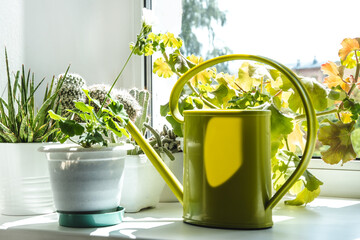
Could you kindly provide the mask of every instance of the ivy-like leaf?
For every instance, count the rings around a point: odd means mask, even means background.
[[[169,102],[165,104],[160,106],[160,115],[163,117],[165,117],[170,111]]]
[[[303,77],[304,78],[300,78],[301,81],[305,87],[309,94],[314,107],[316,111],[321,111],[325,110],[328,107],[327,102],[328,104],[327,97],[327,90],[323,85],[316,81],[316,79]],[[290,97],[288,103],[289,101],[289,107],[292,111],[297,112],[298,110],[303,113],[303,107],[301,99],[298,93],[294,92]]]
[[[282,113],[272,104],[267,103],[262,106],[261,105],[261,109],[266,110],[270,110],[271,112],[271,157],[274,157],[280,147],[282,147],[282,141],[291,133],[293,129],[293,125],[292,118],[286,116]]]
[[[306,204],[312,201],[317,197],[320,192],[320,185],[324,184],[307,170],[302,174],[302,176],[291,189],[291,194],[297,194],[296,199],[290,201],[286,201],[286,204],[293,205],[301,205]],[[275,173],[274,182],[274,187],[277,191],[281,187],[290,176],[293,172],[292,168],[297,167],[300,162],[299,157],[291,151],[281,150],[276,154],[276,157],[272,159],[273,171]]]
[[[89,113],[91,114],[94,108],[92,106],[88,105],[83,102],[75,102],[75,107],[81,111],[84,112]]]
[[[221,108],[225,108],[228,107],[231,103],[228,102],[236,95],[236,94],[234,89],[230,89],[227,85],[221,84],[215,89],[215,90],[211,92],[216,98],[219,104],[215,104],[223,107]]]
[[[343,77],[344,66],[338,66],[333,62],[329,61],[321,66],[321,70],[324,71],[322,72],[328,76],[324,79],[324,84],[328,86],[330,88],[340,86],[343,90],[348,91],[349,91],[350,87],[348,83],[346,83],[350,81],[347,79],[346,78],[343,82],[342,76]]]
[[[179,50],[176,50],[175,52],[169,55],[169,62],[168,62],[173,72],[175,72],[175,71],[183,74],[189,70],[190,68],[194,66],[194,64],[187,59],[181,54]]]
[[[239,87],[235,82],[235,76],[227,73],[220,73],[216,75],[216,80],[219,84],[223,84],[228,86],[228,88],[239,89]]]
[[[287,91],[293,87],[293,85],[289,79],[284,76],[281,72],[276,69],[269,69],[268,72],[270,73],[271,79],[271,84],[274,89],[279,88],[283,90],[283,91]]]
[[[118,121],[119,120],[121,122],[126,122],[126,124],[129,120],[128,114],[127,114],[125,109],[123,105],[118,101],[113,101],[113,99],[109,105],[108,104],[109,110],[110,108],[112,112]]]
[[[180,38],[176,38],[173,33],[167,32],[167,33],[162,35],[161,37],[166,47],[170,47],[178,49],[180,49],[182,45],[182,40]]]
[[[59,121],[59,125],[62,132],[67,135],[71,137],[75,136],[76,135],[81,135],[84,131],[85,130],[83,126],[82,126],[78,123],[73,120],[66,120],[64,121]]]
[[[175,135],[180,136],[178,137],[183,137],[182,129],[182,125],[178,122],[170,115],[168,115],[167,117],[166,115],[166,120],[170,123],[173,129]]]
[[[63,121],[67,119],[63,117],[62,117],[59,115],[53,112],[53,110],[49,110],[48,113],[50,117],[51,118],[55,120],[63,120]]]
[[[339,56],[342,61],[344,61],[347,57],[349,53],[355,50],[360,50],[360,46],[359,41],[360,43],[360,38],[346,38],[341,42],[342,47],[339,51]]]
[[[153,73],[157,74],[159,77],[168,78],[172,76],[173,74],[173,72],[170,67],[164,60],[162,57],[157,59],[156,59],[153,65]]]
[[[285,202],[286,205],[300,206],[311,202],[317,197],[319,196],[320,192],[320,188],[315,189],[317,190],[311,191],[306,188],[305,188],[299,193],[298,193],[295,199],[286,201]]]
[[[296,146],[297,146],[304,151],[305,145],[304,135],[301,129],[301,127],[299,123],[297,123],[294,128],[292,132],[292,133],[289,134],[287,139],[288,139],[290,151],[295,152],[296,150]]]
[[[342,164],[347,162],[356,158],[356,154],[353,148],[351,137],[351,133],[353,132],[355,123],[354,121],[350,123],[345,124],[340,121],[334,123],[326,119],[322,123],[322,125],[319,129],[318,134],[318,139],[323,145],[327,145],[330,147],[326,150],[321,152],[322,158],[326,163],[333,164],[338,164],[342,159]]]
[[[248,62],[244,62],[241,66],[238,71],[238,77],[235,81],[238,86],[243,90],[247,92],[248,91],[249,91],[254,87],[258,86],[261,84],[261,80],[256,78],[253,78],[252,75],[254,71],[254,69],[252,65]]]

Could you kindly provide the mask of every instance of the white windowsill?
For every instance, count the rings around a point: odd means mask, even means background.
[[[62,227],[58,226],[56,213],[38,216],[0,216],[0,239],[9,240],[16,239],[39,240],[49,240],[65,239],[69,240],[82,239],[176,239],[257,239],[298,240],[310,239],[345,240],[349,239],[356,240],[360,239],[360,199],[323,198],[319,198],[305,207],[285,206],[282,202],[274,209],[273,214],[274,227],[264,230],[229,230],[199,227],[186,224],[182,222],[182,209],[179,203],[161,203],[157,208],[145,210],[135,214],[125,214],[125,219],[123,223],[111,227],[79,229]]]
[[[326,164],[320,159],[312,159],[308,167],[309,171],[324,183],[321,187],[321,196],[337,197],[360,198],[360,161],[356,160],[345,163],[342,167],[340,164],[334,165]]]

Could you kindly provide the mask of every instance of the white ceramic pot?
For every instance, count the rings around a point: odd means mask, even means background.
[[[0,143],[0,151],[1,155],[0,160],[0,183],[1,213],[5,215],[29,215],[44,214],[54,212],[53,198],[50,183],[46,157],[43,153],[39,153],[37,149],[46,143]]]
[[[174,153],[175,160],[169,162],[169,164],[167,164],[170,169],[174,174],[178,180],[182,183],[183,183],[183,152],[177,152],[179,153]],[[167,185],[165,185],[160,196],[160,202],[177,202],[178,200],[170,189]]]
[[[133,147],[130,145],[112,145],[108,147],[100,147],[84,148],[74,145],[65,145],[47,146],[42,147],[39,151],[45,152],[48,160],[50,176],[54,197],[55,206],[58,211],[63,212],[78,212],[101,211],[115,208],[119,206],[121,195],[122,179],[126,152]]]
[[[125,159],[124,183],[120,205],[125,208],[125,212],[137,212],[144,208],[155,207],[159,203],[160,195],[164,187],[165,182],[147,157],[143,154],[139,155],[127,155]],[[165,154],[161,156],[165,161],[166,164],[170,161]]]

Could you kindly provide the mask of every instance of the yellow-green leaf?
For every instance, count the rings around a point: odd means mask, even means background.
[[[341,66],[339,67],[333,62],[329,61],[321,66],[321,70],[324,71],[322,72],[328,76],[325,78],[323,83],[329,87],[330,88],[335,87],[339,85],[343,90],[348,91],[349,91],[350,87],[349,84],[348,84],[342,80],[342,74],[343,68],[342,70]]]
[[[339,56],[342,61],[345,60],[349,53],[355,50],[360,50],[359,38],[346,38],[341,42],[342,47],[339,51]]]
[[[249,62],[244,62],[239,69],[238,73],[238,77],[235,81],[236,85],[240,87],[243,90],[247,92],[251,90],[252,88],[260,85],[261,84],[261,80],[256,78],[252,78],[251,75],[253,71],[253,67],[251,66]]]
[[[299,123],[297,123],[294,128],[292,132],[288,135],[288,139],[290,151],[294,152],[296,151],[296,147],[297,145],[300,149],[304,150],[305,144],[304,138],[304,134],[301,129],[301,127]]]
[[[193,54],[187,57],[187,59],[191,61],[193,63],[197,65],[203,62],[203,58],[202,57],[198,57]]]
[[[353,147],[351,139],[351,134],[353,131],[355,122],[347,123],[346,124],[339,121],[334,123],[326,119],[322,122],[322,126],[319,129],[318,136],[318,140],[324,145],[328,145],[329,147],[326,151],[321,151],[322,159],[327,163],[332,164],[336,164],[342,161],[342,164],[356,158],[356,154]]]
[[[172,76],[173,74],[172,70],[171,69],[167,63],[165,62],[163,58],[160,58],[156,59],[153,65],[153,73],[157,74],[159,77],[168,78]]]
[[[285,204],[289,205],[293,205],[298,206],[306,204],[312,202],[315,198],[319,196],[320,192],[320,188],[319,186],[316,190],[312,191],[310,191],[306,188],[305,188],[298,194],[297,195],[295,199],[291,200],[285,201]]]
[[[165,45],[165,46],[179,49],[180,47],[181,49],[182,44],[182,40],[180,38],[176,38],[173,33],[171,33],[167,32],[166,34],[162,35],[162,39]]]

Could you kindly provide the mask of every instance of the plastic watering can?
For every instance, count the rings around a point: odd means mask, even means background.
[[[234,54],[222,56],[206,61],[189,70],[177,81],[172,90],[169,103],[171,113],[177,121],[184,124],[184,189],[153,148],[145,140],[139,131],[130,120],[127,126],[128,131],[143,150],[183,206],[183,214],[184,222],[197,225],[224,228],[253,229],[267,228],[272,226],[272,209],[288,191],[306,169],[313,152],[316,138],[315,113],[309,96],[305,88],[296,75],[285,66],[267,58],[251,55]],[[307,126],[307,140],[301,161],[284,185],[272,196],[271,171],[271,146],[270,135],[271,128],[270,111],[264,110],[192,110],[183,112],[184,116],[179,113],[178,100],[185,84],[198,73],[216,64],[233,60],[252,60],[266,64],[278,70],[291,81],[300,96],[306,114]]]

